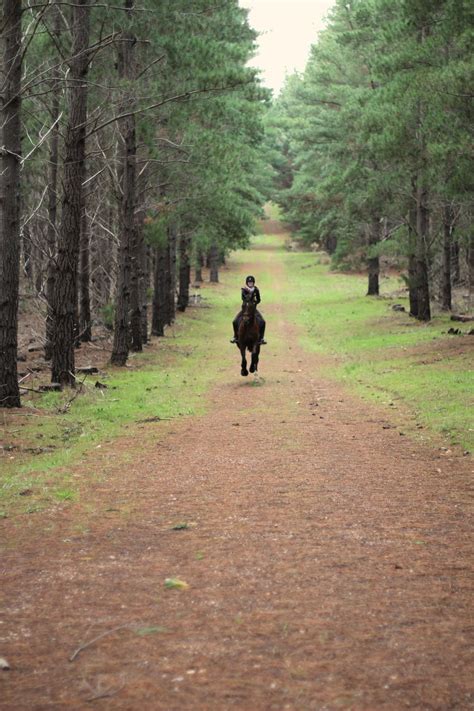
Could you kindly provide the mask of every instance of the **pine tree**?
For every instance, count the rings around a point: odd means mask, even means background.
[[[5,0],[3,4],[2,24],[0,80],[2,87],[2,94],[0,98],[1,153],[0,192],[0,407],[20,407],[20,398],[17,375],[17,344],[20,242],[20,213],[21,101],[22,43],[21,21],[22,17],[22,4],[17,0]]]

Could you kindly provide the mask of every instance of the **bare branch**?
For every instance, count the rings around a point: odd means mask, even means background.
[[[177,101],[189,100],[193,95],[206,94],[213,92],[227,91],[227,90],[243,86],[250,82],[239,82],[238,84],[221,87],[216,87],[204,89],[198,89],[190,90],[174,96],[166,98],[161,101],[143,108],[121,114],[118,115],[104,122],[87,133],[85,138],[87,138],[105,127],[124,118],[146,112],[155,109],[172,102]]]
[[[44,142],[48,136],[54,128],[58,123],[62,117],[63,114],[62,111],[52,125],[40,140],[21,161],[22,168],[24,164],[30,157]]]
[[[166,59],[166,54],[164,54],[154,60],[137,75],[136,79],[138,79],[143,76],[146,72],[146,71],[159,62],[161,62],[165,57]]]

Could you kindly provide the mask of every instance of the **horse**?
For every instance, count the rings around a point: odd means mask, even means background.
[[[257,372],[259,359],[260,347],[259,343],[260,339],[260,331],[258,322],[256,316],[256,305],[251,297],[243,301],[241,318],[238,330],[237,346],[241,354],[241,376],[248,376],[249,371],[252,373]],[[246,349],[251,353],[251,364],[248,372],[247,368]]]

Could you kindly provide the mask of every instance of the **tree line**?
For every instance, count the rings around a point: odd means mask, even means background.
[[[474,5],[464,0],[336,0],[327,25],[312,48],[304,73],[290,76],[283,91],[267,115],[267,143],[273,168],[277,197],[285,218],[305,243],[317,242],[330,252],[337,267],[365,263],[368,270],[368,295],[379,294],[379,258],[383,255],[403,257],[407,266],[407,280],[411,314],[421,321],[430,320],[432,299],[437,297],[443,310],[452,309],[452,286],[463,281],[474,293],[474,234],[472,226],[474,175],[472,168],[473,146],[473,53]]]
[[[62,386],[75,384],[75,348],[91,338],[94,319],[100,314],[113,322],[112,364],[125,365],[130,350],[140,351],[151,333],[158,336],[188,304],[191,267],[199,281],[203,264],[208,263],[213,281],[218,279],[218,267],[229,250],[246,245],[265,198],[265,162],[260,148],[263,136],[263,114],[269,93],[260,86],[256,70],[246,66],[254,51],[256,36],[237,0],[128,0],[114,3],[91,0],[50,0],[29,5],[20,0],[4,0],[1,20],[0,79],[0,407],[20,406],[17,366],[18,310],[20,288],[34,294],[44,304],[44,357],[51,362],[51,381]],[[151,324],[147,324],[150,291],[152,295]]]

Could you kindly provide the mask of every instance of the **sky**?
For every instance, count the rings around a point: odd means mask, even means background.
[[[261,68],[263,84],[273,89],[275,96],[282,87],[286,74],[291,74],[294,70],[303,71],[308,57],[311,44],[316,41],[318,31],[324,27],[323,19],[335,0],[240,0],[240,6],[249,9],[249,23],[260,35],[258,39],[259,51],[249,65]]]

